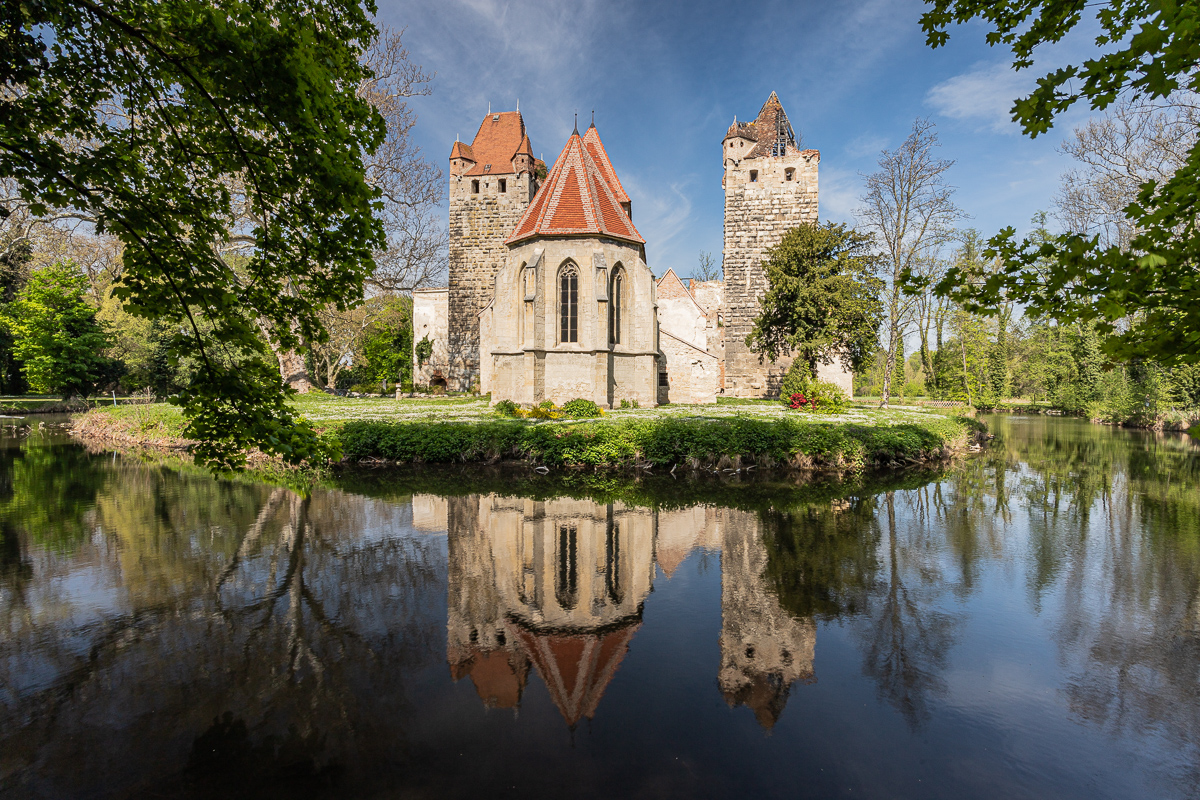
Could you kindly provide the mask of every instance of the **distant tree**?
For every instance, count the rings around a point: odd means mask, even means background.
[[[986,24],[988,44],[1008,46],[1016,70],[1031,68],[1039,46],[1060,41],[1086,18],[1098,25],[1097,50],[1080,64],[1059,67],[1038,80],[1036,89],[1013,103],[1012,117],[1031,138],[1049,131],[1057,116],[1082,100],[1099,112],[1120,101],[1113,113],[1093,127],[1086,127],[1067,147],[1086,167],[1068,181],[1062,211],[1075,229],[1041,242],[1036,237],[1017,242],[1015,229],[1007,227],[989,241],[989,255],[999,255],[1005,268],[982,281],[952,268],[935,289],[977,311],[992,314],[1002,301],[1022,303],[1034,317],[1095,324],[1109,357],[1158,359],[1166,363],[1200,363],[1200,151],[1191,111],[1158,118],[1137,109],[1170,104],[1169,98],[1200,94],[1199,6],[1194,2],[1148,2],[1144,0],[1111,0],[1090,5],[1078,0],[928,0],[932,7],[920,19],[931,48],[948,42],[948,26],[980,20]],[[1140,151],[1129,143],[1146,140],[1135,131],[1131,139],[1121,125],[1147,122],[1151,140],[1159,134],[1153,128],[1160,124],[1175,155],[1133,165]],[[1090,177],[1124,173],[1123,180],[1101,186]],[[1104,157],[1115,154],[1119,161],[1105,165]]]
[[[880,406],[888,407],[897,357],[902,358],[903,340],[920,307],[917,293],[905,290],[905,274],[920,275],[940,267],[939,253],[954,234],[953,224],[963,216],[952,200],[953,188],[946,183],[945,174],[955,162],[934,157],[939,144],[934,124],[926,119],[917,119],[904,143],[894,151],[883,150],[878,161],[879,170],[865,177],[866,189],[857,214],[878,236],[885,255],[884,266],[887,280],[884,346],[886,358]]]
[[[343,305],[362,297],[365,281],[375,270],[374,254],[386,248],[385,226],[375,215],[379,193],[366,179],[364,160],[384,145],[386,120],[358,90],[373,78],[361,60],[376,36],[372,4],[348,0],[154,0],[46,0],[0,4],[0,68],[4,97],[0,126],[0,179],[13,185],[34,218],[68,213],[121,240],[121,275],[113,293],[132,314],[161,319],[170,327],[173,358],[193,358],[199,367],[173,399],[182,407],[197,461],[217,467],[239,467],[254,446],[292,463],[327,455],[327,447],[288,404],[274,351],[287,351],[325,336],[317,312],[328,304]],[[254,240],[243,262],[234,266],[222,254],[242,235]]]
[[[711,253],[702,251],[699,256],[698,265],[694,270],[692,277],[698,281],[707,281],[718,280],[722,278],[723,274],[721,266],[717,264]]]
[[[756,353],[771,360],[790,353],[808,364],[814,377],[818,363],[830,364],[839,361],[852,370],[861,369],[878,347],[878,330],[882,314],[881,294],[884,283],[875,275],[879,259],[873,252],[873,237],[832,221],[823,225],[808,222],[788,231],[777,246],[768,251],[765,267],[769,287],[746,343]]]
[[[87,397],[101,384],[113,376],[113,361],[102,355],[110,340],[96,318],[96,310],[84,299],[88,286],[85,276],[71,263],[56,265],[33,273],[15,301],[4,308],[3,323],[12,335],[14,354],[22,363],[26,380],[33,391],[43,393],[59,393],[66,399],[76,395]]]

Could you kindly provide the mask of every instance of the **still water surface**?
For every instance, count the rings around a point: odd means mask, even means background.
[[[1185,437],[1121,431],[1065,419],[994,417],[992,449],[943,471],[801,485],[778,477],[693,481],[654,477],[632,483],[576,476],[565,480],[472,471],[352,475],[308,495],[86,451],[49,427],[6,419],[0,446],[0,796],[7,797],[697,797],[1186,797],[1200,792],[1200,446]]]

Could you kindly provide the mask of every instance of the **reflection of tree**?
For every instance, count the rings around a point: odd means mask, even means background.
[[[877,504],[873,495],[813,503],[785,512],[772,510],[761,514],[764,540],[770,554],[765,573],[782,606],[794,616],[834,618],[859,612],[866,604],[866,596],[878,565],[876,550],[878,542],[872,522]]]
[[[933,565],[927,534],[929,528],[918,518],[907,530],[905,541],[899,542],[895,494],[889,491],[883,498],[884,526],[887,532],[886,568],[879,571],[877,583],[870,595],[864,621],[860,631],[865,640],[864,671],[876,681],[880,694],[897,708],[911,725],[915,726],[928,716],[927,697],[945,692],[945,683],[941,676],[949,649],[953,643],[956,620],[933,605],[944,586]]]
[[[34,573],[22,597],[10,592],[11,574],[5,575],[0,643],[0,752],[5,752],[7,776],[50,796],[73,795],[100,785],[187,796],[231,792],[234,796],[281,797],[287,787],[309,796],[337,778],[335,766],[403,758],[397,719],[406,701],[406,675],[435,654],[439,623],[420,602],[435,579],[435,544],[401,535],[401,508],[324,490],[305,498],[283,489],[167,472],[123,459],[101,468],[114,470],[89,517],[88,542],[73,555],[43,548],[23,557]],[[74,574],[85,574],[96,587],[81,599],[65,590]],[[97,736],[94,724],[119,719],[109,735]],[[208,758],[213,749],[229,757]],[[189,769],[169,777],[187,761]]]

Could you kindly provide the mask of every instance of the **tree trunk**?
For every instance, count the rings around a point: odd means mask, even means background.
[[[890,400],[892,378],[895,367],[896,345],[894,327],[890,332],[883,377],[883,384],[880,408],[888,409]]]
[[[306,393],[316,388],[310,379],[303,354],[294,350],[276,352],[282,379],[288,386],[300,393]]]

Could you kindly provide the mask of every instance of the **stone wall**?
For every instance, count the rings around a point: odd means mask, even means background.
[[[791,358],[782,358],[778,362],[760,364],[758,355],[750,351],[744,342],[759,311],[761,298],[766,293],[767,283],[762,264],[766,252],[780,241],[787,231],[802,222],[818,222],[818,152],[814,150],[789,150],[786,155],[739,159],[730,156],[725,158],[724,190],[725,194],[724,241],[725,357],[725,391],[728,396],[759,397],[775,393],[790,364]]]
[[[448,353],[448,289],[438,288],[413,290],[413,345],[414,385],[428,386],[438,378],[445,378],[450,372]],[[432,354],[424,364],[418,365],[416,347],[427,336],[433,346]]]
[[[660,348],[666,363],[667,385],[659,384],[658,403],[708,404],[715,403],[717,394],[720,390],[720,365],[716,356],[676,336],[663,327],[660,331]]]
[[[449,258],[448,347],[451,364],[449,389],[467,391],[479,377],[478,315],[490,298],[495,276],[507,256],[508,248],[504,243],[537,190],[534,175],[494,174],[475,176],[456,174],[453,164],[449,181]]]

